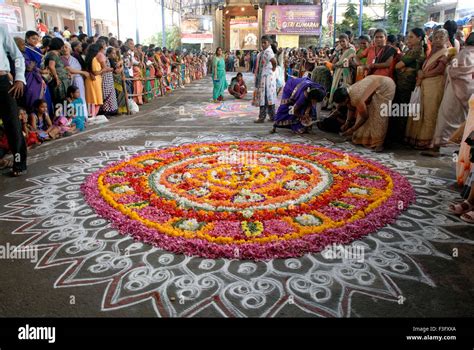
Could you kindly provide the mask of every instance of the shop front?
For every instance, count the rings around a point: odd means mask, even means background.
[[[223,11],[224,37],[224,46],[226,50],[235,51],[247,51],[258,50],[260,39],[259,18],[261,11],[260,9],[253,6],[227,6]]]

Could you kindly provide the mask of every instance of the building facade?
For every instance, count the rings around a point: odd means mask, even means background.
[[[11,13],[7,20],[3,20],[5,16],[0,17],[0,24],[7,26],[10,32],[23,32],[37,28],[37,23],[40,18],[51,32],[54,27],[58,27],[61,31],[67,26],[71,32],[77,32],[80,25],[86,30],[85,21],[85,0],[70,0],[66,1],[56,0],[7,0],[3,3],[0,3],[0,8],[2,12],[7,14]],[[117,33],[117,22],[113,14],[93,14],[92,21],[93,34],[98,33],[102,35],[106,35],[110,32]],[[13,13],[17,16],[15,21]]]
[[[265,10],[267,6],[276,5],[316,5],[320,6],[320,0],[293,0],[281,1],[259,0],[181,0],[181,13],[186,20],[189,16],[211,16],[213,23],[213,32],[212,47],[206,42],[207,47],[214,50],[219,46],[228,51],[246,50],[254,50],[260,48],[260,37],[267,33],[264,26],[265,14]],[[315,36],[305,35],[298,35],[298,40],[305,44],[318,41]],[[186,32],[183,36],[183,44],[191,40]],[[276,35],[273,35],[274,39],[278,39]]]

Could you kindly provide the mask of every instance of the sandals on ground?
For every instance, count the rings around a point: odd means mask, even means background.
[[[467,200],[461,203],[453,204],[450,205],[448,210],[451,214],[458,215],[462,215],[470,212],[474,210],[474,204],[472,204],[468,201]]]
[[[23,176],[27,174],[27,170],[22,170],[24,171],[18,170],[13,170],[10,172],[10,176],[16,178]]]
[[[460,218],[462,220],[467,223],[472,224],[474,224],[474,210],[472,210],[468,212],[463,214]]]

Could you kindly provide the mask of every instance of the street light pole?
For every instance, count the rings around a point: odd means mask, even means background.
[[[117,23],[117,36],[119,40],[120,38],[120,24],[119,7],[119,1],[121,0],[116,0],[116,7]]]
[[[161,0],[161,8],[162,26],[162,47],[166,47],[166,40],[165,23],[165,10],[164,1],[166,0]]]
[[[409,12],[409,6],[410,0],[405,0],[403,17],[402,26],[402,30],[401,34],[404,35],[406,34],[407,28],[407,24]]]
[[[93,35],[92,31],[91,14],[90,4],[90,0],[86,0],[85,2],[86,12],[86,26],[88,35],[91,36]]]
[[[136,23],[136,44],[139,44],[140,40],[138,24],[138,14],[137,1],[135,1],[135,7]]]
[[[333,45],[335,48],[336,40],[336,27],[337,9],[337,0],[334,0],[334,8],[333,25]]]
[[[362,34],[363,20],[362,21],[363,15],[363,0],[360,0],[359,17],[359,36],[363,35]]]

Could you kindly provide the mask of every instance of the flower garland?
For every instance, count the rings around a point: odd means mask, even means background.
[[[168,148],[139,155],[129,160],[112,165],[89,177],[82,188],[88,202],[100,215],[110,220],[113,226],[123,233],[173,252],[212,258],[266,259],[296,257],[306,253],[319,251],[329,244],[346,244],[393,222],[402,210],[406,209],[415,198],[414,192],[407,180],[400,175],[374,162],[336,151],[314,146],[271,142],[229,142],[210,144],[197,144]]]

